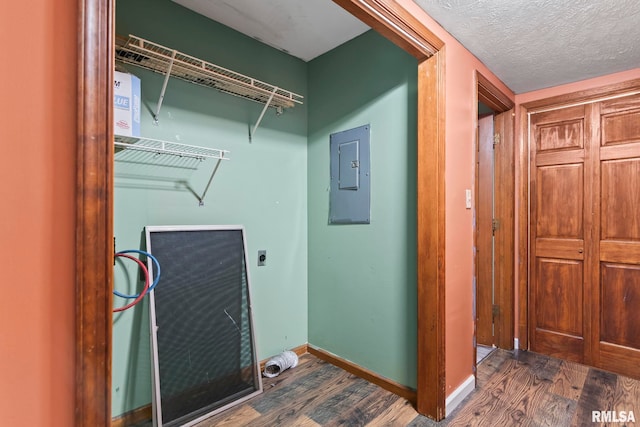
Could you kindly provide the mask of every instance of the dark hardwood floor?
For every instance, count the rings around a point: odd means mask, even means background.
[[[327,426],[338,425],[353,426],[376,425],[407,425],[418,415],[409,402],[369,382],[321,360],[310,354],[306,354],[301,357],[298,367],[286,371],[274,378],[263,378],[263,393],[247,402],[215,416],[197,425],[197,427],[222,426],[245,426],[249,427],[280,426]]]
[[[556,427],[569,426],[640,425],[640,419],[635,423],[606,423],[592,422],[592,411],[617,411],[634,412],[634,417],[640,417],[640,381],[565,361],[529,352],[512,352],[497,349],[478,366],[477,387],[447,419],[439,423],[418,415],[408,401],[308,354],[301,357],[298,367],[284,372],[278,377],[264,380],[264,393],[246,402],[202,422],[196,427],[225,426],[410,426],[547,426]]]
[[[509,352],[499,349],[478,366],[478,387],[449,419],[433,425],[459,426],[586,426],[625,425],[625,423],[604,423],[592,422],[592,411],[632,411],[640,415],[640,381],[570,362],[530,352]],[[432,425],[416,423],[410,425]]]

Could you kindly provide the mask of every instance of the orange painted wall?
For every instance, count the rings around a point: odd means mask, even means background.
[[[0,311],[0,419],[8,425],[73,426],[74,360],[74,240],[76,34],[77,2],[36,0],[6,5],[0,15],[0,37],[4,42],[5,61],[0,70],[0,140],[2,144],[0,194],[3,205],[0,223],[3,296]],[[473,274],[472,243],[472,211],[464,209],[464,189],[473,187],[473,145],[475,128],[474,71],[478,70],[508,95],[514,96],[489,70],[410,0],[399,0],[446,43],[447,150],[446,155],[446,278],[446,344],[447,395],[472,374],[473,358],[472,278]],[[640,77],[640,69],[586,81],[519,95],[514,98],[518,104],[541,98]]]
[[[473,374],[473,315],[472,283],[473,273],[473,246],[472,211],[464,208],[464,190],[474,188],[474,148],[476,120],[476,106],[474,102],[475,87],[474,72],[478,71],[518,104],[548,97],[619,82],[640,77],[640,69],[610,75],[547,89],[516,95],[507,87],[474,56],[411,0],[397,0],[417,17],[445,43],[446,49],[446,168],[445,172],[446,192],[446,353],[446,392],[449,396],[468,376]],[[518,308],[516,303],[515,323],[516,337],[518,329]],[[516,130],[519,130],[519,116],[516,108]]]
[[[422,22],[445,43],[446,81],[446,162],[445,166],[446,202],[446,252],[445,256],[446,270],[446,337],[446,394],[448,395],[463,383],[473,372],[474,361],[473,344],[473,293],[472,282],[474,273],[473,256],[473,211],[465,208],[465,189],[474,189],[474,148],[477,117],[477,106],[474,101],[476,92],[475,79],[476,69],[513,100],[514,93],[508,88],[474,56],[411,0],[398,0],[401,4]]]
[[[66,427],[74,425],[74,285],[76,76],[76,1],[35,0],[27,2],[4,3],[0,19],[0,38],[3,42],[3,58],[0,70],[0,140],[2,151],[0,158],[0,198],[2,205],[0,213],[0,262],[2,296],[0,304],[0,419],[3,426],[55,426]]]

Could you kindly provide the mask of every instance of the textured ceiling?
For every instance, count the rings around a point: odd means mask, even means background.
[[[636,0],[414,0],[417,4],[476,56],[514,92],[520,93],[640,67],[640,1]]]
[[[368,27],[330,0],[172,0],[177,3],[271,46],[277,48],[303,60],[308,61],[367,31]]]
[[[520,93],[640,67],[640,0],[413,0],[474,54],[514,92]],[[299,58],[308,61],[366,31],[368,27],[335,4],[332,0],[172,0],[177,3]]]

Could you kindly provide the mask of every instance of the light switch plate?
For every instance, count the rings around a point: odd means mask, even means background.
[[[471,209],[472,207],[472,194],[470,189],[465,189],[465,199],[466,209]]]

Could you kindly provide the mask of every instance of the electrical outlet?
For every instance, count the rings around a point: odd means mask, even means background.
[[[266,250],[259,250],[258,253],[258,266],[265,266],[266,264]]]

